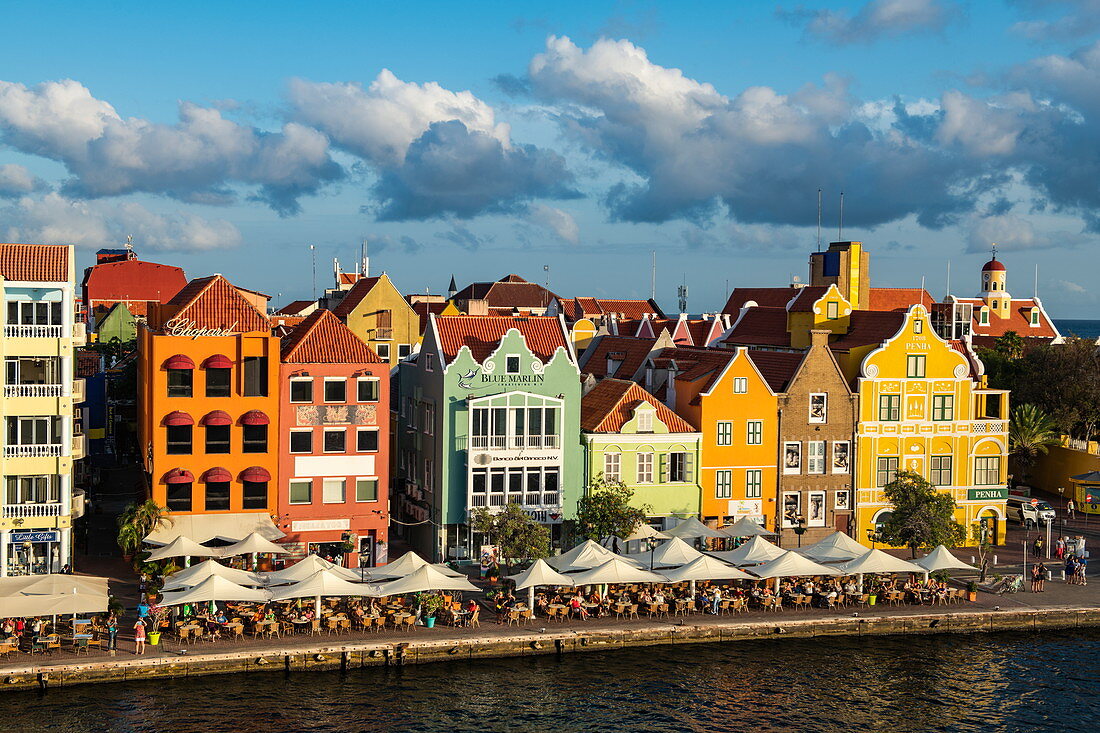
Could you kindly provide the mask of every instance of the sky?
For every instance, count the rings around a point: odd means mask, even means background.
[[[860,239],[870,251],[874,286],[929,288],[935,296],[977,294],[979,271],[995,241],[1014,296],[1039,295],[1055,318],[1100,318],[1095,260],[1100,222],[1100,0],[894,0],[799,2],[401,2],[69,3],[0,1],[7,32],[0,48],[0,240],[76,244],[80,265],[90,264],[98,247],[119,247],[129,234],[143,259],[183,265],[191,278],[216,272],[273,296],[276,306],[331,285],[333,258],[352,270],[366,241],[372,274],[386,270],[404,292],[444,292],[452,273],[460,285],[517,273],[566,296],[649,297],[652,253],[657,255],[656,297],[666,311],[675,312],[677,286],[687,285],[690,313],[719,309],[734,286],[780,286],[807,275],[808,254],[818,246],[818,190],[823,200],[821,241]]]

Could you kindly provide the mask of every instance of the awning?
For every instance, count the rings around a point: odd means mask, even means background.
[[[194,361],[188,356],[181,354],[177,354],[170,357],[164,362],[163,367],[165,369],[184,369],[193,370],[195,367]]]
[[[0,579],[0,607],[6,617],[64,615],[80,613],[96,613],[106,611],[108,602],[108,578],[65,575],[43,575],[39,576],[20,576]]]
[[[233,361],[221,354],[216,354],[209,357],[202,362],[202,367],[206,369],[231,369],[234,365]]]
[[[270,421],[269,417],[263,412],[259,410],[249,410],[241,416],[240,421],[242,425],[256,426],[261,425],[268,425]]]
[[[201,480],[206,483],[213,482],[232,482],[232,475],[227,469],[220,467],[215,467],[205,471],[201,476]]]
[[[194,477],[191,472],[181,468],[175,468],[164,474],[162,481],[167,484],[190,483],[194,482]]]
[[[200,420],[200,424],[204,426],[222,426],[231,425],[233,421],[229,414],[221,410],[214,410],[203,416]]]
[[[267,482],[271,480],[271,476],[267,469],[259,466],[253,466],[243,470],[239,477],[241,481],[256,482]]]
[[[181,411],[174,411],[167,414],[162,421],[163,425],[168,426],[187,426],[194,425],[194,419],[188,413]]]
[[[167,544],[180,535],[200,543],[205,542],[216,538],[228,543],[236,543],[255,531],[266,539],[277,540],[285,536],[285,533],[276,527],[268,512],[255,512],[179,515],[172,514],[145,538],[145,542],[156,545]]]

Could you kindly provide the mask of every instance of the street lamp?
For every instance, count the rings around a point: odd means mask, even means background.
[[[648,537],[647,541],[649,545],[650,557],[650,571],[652,571],[654,567],[654,557],[655,549],[657,545],[657,539],[654,537]]]
[[[805,526],[806,520],[804,515],[796,515],[796,526],[793,531],[795,532],[798,537],[798,547],[801,548],[801,538],[806,530]]]
[[[875,549],[875,543],[877,540],[877,534],[873,528],[869,528],[865,531],[867,532],[867,536],[869,540],[872,544],[872,549]]]

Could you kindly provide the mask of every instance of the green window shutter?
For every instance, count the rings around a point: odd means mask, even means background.
[[[694,460],[694,454],[690,451],[685,453],[685,482],[694,482],[693,464]]]
[[[661,453],[659,459],[660,463],[659,482],[663,484],[668,482],[669,460],[669,454],[665,453]]]

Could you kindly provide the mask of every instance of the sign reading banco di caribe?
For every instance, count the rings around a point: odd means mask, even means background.
[[[967,499],[970,501],[1005,501],[1008,497],[1008,487],[990,487],[988,488],[969,488],[967,491]]]

